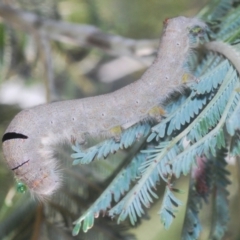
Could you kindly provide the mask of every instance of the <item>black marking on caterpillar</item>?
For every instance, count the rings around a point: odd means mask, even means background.
[[[18,166],[11,169],[12,171],[16,170],[21,167],[25,164],[29,162],[29,160],[28,160],[24,162],[19,165]]]
[[[26,139],[29,137],[20,133],[12,132],[7,132],[9,133],[5,133],[2,138],[2,142],[9,140],[16,139]]]

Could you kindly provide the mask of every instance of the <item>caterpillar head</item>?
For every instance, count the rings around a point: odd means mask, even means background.
[[[206,41],[208,37],[208,33],[209,29],[206,23],[197,18],[189,18],[181,16],[176,18],[166,19],[164,22],[164,31],[167,32],[177,32],[183,35],[187,34],[190,40],[190,43],[193,48],[197,47],[201,44]]]
[[[37,118],[32,113],[32,111],[24,110],[15,117],[7,129],[2,139],[2,143],[3,153],[7,164],[14,174],[17,180],[21,182],[23,185],[18,186],[18,191],[24,192],[26,187],[34,197],[40,200],[47,198],[53,194],[60,186],[61,182],[61,174],[58,169],[57,160],[53,156],[53,151],[51,150],[51,146],[47,141],[43,142],[41,137],[39,137],[42,130],[41,127],[36,126]]]

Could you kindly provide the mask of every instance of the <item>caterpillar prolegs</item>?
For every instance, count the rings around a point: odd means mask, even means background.
[[[186,67],[186,63],[189,55],[193,49],[198,48],[201,44],[201,40],[207,28],[206,24],[200,20],[195,18],[178,17],[165,21],[157,56],[154,62],[139,80],[121,89],[109,94],[93,97],[81,99],[57,102],[41,105],[30,109],[24,110],[17,114],[8,127],[2,139],[3,153],[9,168],[13,171],[16,178],[26,184],[30,191],[39,197],[49,196],[55,192],[61,185],[61,173],[58,169],[58,160],[53,157],[53,147],[61,142],[66,142],[70,143],[73,138],[80,143],[85,142],[85,134],[87,133],[93,136],[104,135],[102,136],[116,137],[117,133],[116,129],[126,129],[140,121],[151,119],[161,120],[161,116],[164,111],[163,103],[173,91],[181,91],[188,75],[188,81],[195,79]],[[205,44],[206,48],[210,50],[214,48],[214,44],[210,45]],[[218,46],[214,51],[220,51]]]

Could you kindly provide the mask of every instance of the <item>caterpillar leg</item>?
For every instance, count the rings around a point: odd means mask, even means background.
[[[86,145],[88,142],[89,137],[89,133],[85,132],[87,133],[79,134],[81,135],[71,134],[70,137],[70,142],[72,145],[76,145],[76,143],[80,144],[81,145]]]
[[[119,142],[121,138],[122,131],[122,127],[120,126],[116,126],[110,129],[110,133],[113,137],[116,142]]]
[[[71,134],[70,140],[72,145],[75,145],[76,143],[76,139],[77,141],[76,137],[75,137],[72,135]]]
[[[181,79],[181,83],[184,84],[186,84],[194,82],[198,83],[199,81],[200,80],[193,75],[189,73],[184,73]]]
[[[161,121],[163,115],[165,115],[165,111],[162,107],[156,106],[152,108],[148,111],[148,113],[149,117],[154,119],[159,122]]]

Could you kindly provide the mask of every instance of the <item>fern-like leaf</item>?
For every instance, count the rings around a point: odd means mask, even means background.
[[[83,164],[88,164],[94,160],[94,159],[98,159],[105,158],[110,154],[112,154],[116,152],[121,149],[125,149],[130,147],[133,143],[140,139],[145,137],[149,134],[150,130],[150,124],[146,122],[143,123],[141,123],[137,124],[123,132],[123,133],[119,142],[117,142],[113,139],[110,139],[106,140],[99,144],[89,148],[89,149],[84,150],[80,148],[82,147],[77,143],[71,148],[76,152],[71,155],[71,156],[74,160],[72,165]]]
[[[159,212],[160,218],[166,230],[167,228],[168,230],[173,221],[175,217],[174,211],[175,212],[177,207],[183,204],[182,203],[182,202],[174,196],[172,187],[170,187],[167,184],[161,208]]]
[[[117,175],[112,182],[99,197],[91,206],[79,219],[74,222],[75,226],[73,230],[73,236],[77,235],[82,227],[84,232],[91,228],[94,222],[94,218],[98,217],[101,212],[105,212],[111,205],[113,198],[115,202],[118,202],[122,194],[129,190],[131,182],[135,180],[140,174],[139,167],[144,162],[146,158],[145,154],[140,153],[132,160],[130,164]]]

